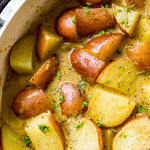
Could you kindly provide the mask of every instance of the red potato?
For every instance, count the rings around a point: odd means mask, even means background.
[[[127,50],[126,51],[127,54],[130,60],[137,66],[138,70],[143,71],[143,70],[150,73],[150,62],[149,64],[150,58],[150,42],[146,42],[148,43],[145,43],[141,45],[129,46]]]
[[[52,107],[48,99],[42,90],[38,88],[33,86],[34,87],[28,87],[22,90],[18,93],[13,101],[13,111],[15,115],[21,119],[28,119],[38,115],[49,110],[53,111]]]
[[[134,8],[141,9],[143,8],[144,4],[144,0],[125,0],[124,2],[128,7],[131,6],[135,5]]]
[[[77,48],[71,53],[70,58],[70,60],[72,65],[76,70],[76,71],[82,75],[92,84],[94,83],[97,77],[102,70],[105,66],[105,62],[102,61],[91,55],[80,49],[77,49]]]
[[[82,105],[85,99],[84,95],[82,93],[81,97],[80,94],[76,85],[70,82],[65,82],[61,84],[61,91],[62,91],[61,93],[64,99],[64,102],[61,103],[61,107],[63,114],[64,114],[69,117],[70,116],[72,116],[74,114],[80,114],[84,113],[86,109],[85,108],[87,107],[83,108],[82,109]]]
[[[45,90],[50,83],[52,81],[55,74],[58,70],[59,62],[59,60],[56,54],[53,54],[42,66],[34,75],[30,80],[30,82],[34,84],[38,87],[40,87],[40,88]]]
[[[88,6],[94,8],[98,8],[99,7],[107,5],[105,4],[110,4],[112,0],[79,0],[82,5],[84,6]],[[87,4],[87,2],[91,4],[90,6]]]
[[[97,8],[93,9],[88,9],[90,10],[86,12],[84,9],[76,9],[77,19],[77,28],[78,34],[82,37],[91,35],[95,33],[97,33],[102,30],[106,30],[113,27],[115,24],[115,20],[113,16],[107,11],[107,9],[100,8]],[[88,14],[89,12],[89,16]]]
[[[43,26],[41,24],[40,26],[37,33],[36,38],[35,50],[39,60],[42,62],[49,58],[52,53],[57,51],[62,41],[62,37],[60,37],[56,34],[53,33]]]
[[[116,51],[120,45],[121,41],[122,43],[123,35],[121,34],[110,34],[108,35],[101,36],[94,38],[96,39],[93,39],[87,44],[85,48],[86,52],[87,52],[92,55],[96,57],[100,60],[105,61],[103,62],[108,62],[111,58],[112,56]]]
[[[70,10],[65,10],[64,12],[59,15],[56,21],[56,32],[62,37],[63,37],[64,40],[69,42],[76,43],[78,38],[77,27],[76,21],[77,22],[76,16],[75,9],[68,9]]]

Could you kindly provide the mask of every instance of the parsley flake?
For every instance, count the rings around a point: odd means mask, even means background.
[[[74,23],[76,22],[75,18],[71,18],[73,24]]]
[[[104,125],[100,122],[98,121],[97,120],[96,125],[100,127]]]
[[[149,75],[148,71],[145,75],[146,76],[148,76]]]
[[[64,98],[63,95],[60,95],[59,99],[60,103],[64,102]]]
[[[56,75],[56,78],[59,78],[61,75],[60,71],[58,71]]]
[[[81,83],[81,86],[84,88],[87,84],[87,82],[85,78],[84,79]]]
[[[120,66],[119,65],[119,69],[122,70],[126,67]]]
[[[112,30],[111,28],[107,30],[106,29],[106,34],[108,34],[113,31]]]
[[[146,113],[147,114],[148,113],[147,109],[143,106],[139,106],[141,107],[137,106],[139,113]]]
[[[128,16],[127,16],[123,19],[122,19],[120,23],[123,24],[128,24]]]
[[[118,136],[120,137],[124,134],[122,133]]]
[[[88,17],[90,17],[89,12],[90,8],[89,10],[89,7],[83,7],[83,8],[85,11]]]
[[[107,80],[106,79],[105,84],[109,85],[111,82]]]
[[[84,121],[78,124],[75,124],[76,131],[77,130],[78,130],[84,125]]]
[[[132,9],[135,5],[134,3],[133,6],[130,7],[125,10],[127,16],[128,12],[129,14],[130,9]]]
[[[113,129],[113,133],[117,133],[119,131],[115,129],[114,131]]]
[[[55,109],[57,109],[59,104],[58,102],[55,106]]]
[[[123,55],[122,51],[118,50],[116,50],[117,55],[118,54]]]
[[[147,72],[145,71],[141,71],[140,74],[145,74]]]
[[[128,136],[130,135],[123,134],[123,136],[126,140],[127,135]]]
[[[123,11],[119,9],[116,11],[121,12]]]
[[[59,92],[57,91],[61,92],[61,89],[60,88],[56,88],[56,92]]]
[[[101,35],[105,35],[105,31],[103,30],[101,30],[100,33]]]
[[[93,5],[91,3],[87,2],[85,3],[90,6],[91,5]]]
[[[87,99],[90,100],[91,96],[92,95],[87,95]]]
[[[89,102],[88,101],[84,101],[82,104],[82,108],[85,108],[88,104]]]
[[[54,64],[58,64],[58,60],[57,62]]]
[[[53,60],[55,60],[55,57],[53,57]]]
[[[41,124],[40,126],[39,124],[39,129],[45,134],[49,132],[50,132],[49,126],[48,128],[46,125]]]
[[[31,143],[31,141],[29,137],[30,136],[26,136],[24,139],[24,140],[26,143],[26,144],[28,148]]]
[[[50,88],[50,91],[52,91],[56,88]]]
[[[74,119],[78,117],[76,116],[78,115],[74,114],[72,115]]]

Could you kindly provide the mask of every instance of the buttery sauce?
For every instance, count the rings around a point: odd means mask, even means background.
[[[74,47],[78,47],[82,48],[92,37],[88,37],[84,38],[80,38],[79,43],[75,44],[63,42],[59,49],[56,53],[58,54],[60,62],[59,66],[59,70],[61,74],[61,78],[56,78],[56,75],[48,87],[45,93],[49,99],[51,104],[55,107],[55,106],[59,101],[60,92],[57,89],[63,81],[69,81],[79,86],[84,78],[74,70],[69,61],[69,55]],[[17,132],[23,137],[25,137],[26,133],[24,129],[25,125],[28,120],[22,120],[18,118],[13,114],[12,107],[12,102],[16,95],[19,91],[27,86],[30,86],[29,80],[33,75],[19,75],[12,70],[10,70],[6,83],[4,93],[2,105],[2,111],[3,117],[2,119],[3,123],[7,123]],[[55,111],[54,115],[62,127],[65,135],[66,145],[66,150],[74,150],[74,145],[77,139],[76,138],[72,138],[76,130],[73,125],[79,123],[79,118],[85,117],[89,117],[87,111],[85,114],[79,115],[76,119],[68,118],[64,115],[63,115],[59,106]],[[38,22],[43,25],[52,31],[54,31],[55,22],[56,18],[61,12],[67,8],[74,7],[82,7],[77,0],[68,0],[66,1],[60,2],[49,11],[43,19]],[[138,103],[140,103],[145,100],[149,105],[149,101],[143,97],[142,92],[142,87],[145,86],[150,85],[149,74],[146,78],[144,75],[138,74],[138,76],[135,88],[135,92],[128,97]],[[126,37],[122,42],[119,49],[124,54],[122,55],[116,53],[112,59],[113,60],[120,58],[127,58],[125,51],[125,48],[130,45],[140,44],[136,36],[136,30],[135,28],[134,37],[135,38],[131,39]],[[111,148],[111,144],[113,135],[111,127],[110,129],[103,129],[104,137],[104,148],[110,150]],[[90,96],[95,86],[101,86],[102,88],[106,88],[101,85],[97,84],[91,85],[88,82],[84,89],[86,94]],[[141,17],[144,17],[147,13],[144,8],[139,11]],[[35,71],[42,65],[35,59]],[[117,25],[112,32],[113,33],[121,32]],[[30,32],[35,33],[37,29],[36,28]],[[52,91],[50,89],[52,88],[56,88]],[[120,1],[116,0],[117,4]],[[100,36],[98,34],[93,36]]]

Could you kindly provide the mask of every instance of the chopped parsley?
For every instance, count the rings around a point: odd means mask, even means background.
[[[56,88],[50,88],[50,91],[52,91]]]
[[[57,62],[54,64],[58,64],[58,60]]]
[[[85,108],[88,104],[89,102],[88,101],[84,101],[82,104],[82,108]]]
[[[123,136],[126,140],[127,135],[128,136],[130,135],[123,134]]]
[[[90,8],[89,10],[89,7],[83,7],[83,8],[85,11],[88,17],[90,17],[89,12]]]
[[[144,70],[138,73],[142,74],[146,74],[144,75],[147,76],[150,74]]]
[[[107,30],[106,29],[106,34],[108,34],[113,31],[112,30],[111,28]]]
[[[87,84],[87,82],[85,78],[84,79],[81,83],[81,86],[84,88]]]
[[[56,75],[56,78],[59,78],[61,75],[59,70]]]
[[[119,9],[116,11],[121,12],[123,11]]]
[[[120,86],[117,87],[122,88]]]
[[[119,65],[119,69],[122,70],[126,67],[120,66]]]
[[[55,57],[53,57],[53,60],[55,60]]]
[[[76,116],[78,115],[74,114],[72,115],[74,119],[78,117]]]
[[[73,24],[74,23],[76,22],[75,18],[72,17],[71,19]]]
[[[91,5],[93,5],[91,3],[87,2],[85,3],[90,6]]]
[[[107,3],[105,7],[103,6],[100,7],[102,8],[106,8],[107,9],[108,8],[108,4]]]
[[[149,75],[148,71],[145,75],[146,76],[148,76]]]
[[[113,129],[113,133],[117,133],[119,131],[115,129],[114,131]]]
[[[101,30],[100,33],[100,35],[105,35],[105,31],[103,30]]]
[[[55,106],[55,109],[57,109],[59,105],[59,104],[58,102]]]
[[[104,125],[100,122],[98,121],[97,120],[96,125],[100,127]]]
[[[106,79],[105,84],[109,85],[111,82],[107,80]]]
[[[123,24],[128,24],[128,16],[127,16],[123,19],[122,19],[120,23]]]
[[[24,139],[24,140],[26,143],[26,144],[28,148],[31,143],[31,141],[29,137],[30,136],[26,136]]]
[[[91,96],[92,95],[87,95],[87,99],[90,100]]]
[[[117,55],[118,54],[123,55],[122,51],[118,50],[116,50]]]
[[[61,92],[61,89],[60,88],[56,88],[56,92],[59,92],[57,91]]]
[[[139,16],[139,21],[141,18],[141,16]]]
[[[120,137],[124,134],[122,133],[118,136]]]
[[[45,134],[49,132],[50,132],[49,126],[48,128],[46,125],[41,124],[40,126],[39,124],[39,129]]]
[[[77,130],[78,130],[84,125],[84,121],[78,124],[75,124],[76,131]]]
[[[128,14],[131,8],[132,9],[135,5],[134,3],[133,6],[130,7],[125,10],[126,14],[127,16]]]
[[[64,102],[64,98],[61,94],[59,98],[60,103]]]
[[[146,113],[147,114],[148,113],[147,109],[143,106],[139,106],[141,107],[137,106],[139,113]]]

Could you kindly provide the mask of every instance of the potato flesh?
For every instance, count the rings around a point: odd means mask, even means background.
[[[31,119],[26,125],[25,131],[26,131],[36,150],[51,150],[49,149],[56,150],[64,150],[63,144],[59,136],[53,126],[50,122],[49,120],[50,112],[46,113],[44,113],[39,115],[39,116],[36,117]],[[39,129],[38,125],[40,125],[43,124],[47,126],[47,128],[48,126],[50,130],[49,132],[45,134]]]
[[[136,24],[139,19],[139,13],[135,11],[130,10],[126,16],[126,12],[124,12],[128,9],[127,8],[121,7],[115,4],[112,5],[112,6],[114,14],[115,17],[117,22],[122,30],[124,30],[122,31],[130,37],[132,37]],[[122,24],[121,21],[127,17],[128,15],[128,20],[127,18],[128,23],[126,24],[127,23]],[[119,10],[123,11],[121,12],[117,11]]]
[[[149,18],[145,18],[141,20],[140,20],[137,27],[137,36],[140,42],[149,42],[150,40],[150,19]]]
[[[97,79],[97,82],[107,86],[113,88],[118,91],[125,94],[133,94],[133,93],[135,89],[135,85],[137,77],[136,72],[136,68],[129,60],[125,59],[118,59],[107,66],[101,73]],[[106,84],[106,81],[109,81],[110,83],[111,84]],[[123,69],[119,68],[122,67],[123,67]]]
[[[144,116],[146,117],[144,117],[131,121],[124,126],[117,134],[114,139],[113,144],[113,150],[143,150],[150,149],[150,122],[148,118],[148,117]],[[121,137],[120,134],[123,134]]]
[[[35,37],[33,35],[29,35],[27,36],[26,36],[17,41],[13,47],[10,55],[10,64],[13,70],[14,70],[19,74],[29,74],[33,73],[33,61],[35,42]]]
[[[30,150],[30,148],[28,147],[26,147],[26,143],[22,140],[24,139],[21,139],[19,135],[14,131],[6,124],[2,126],[1,140],[2,148],[4,150]]]
[[[135,106],[135,102],[129,100],[125,97],[122,95],[118,95],[115,93],[111,91],[107,91],[98,87],[97,87],[92,94],[89,104],[89,108],[88,109],[90,117],[96,122],[99,121],[106,127],[112,127],[116,126],[120,124],[127,119],[133,110]]]

